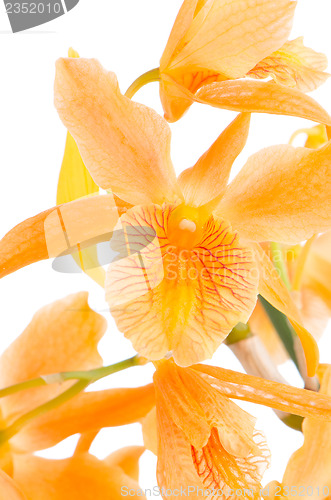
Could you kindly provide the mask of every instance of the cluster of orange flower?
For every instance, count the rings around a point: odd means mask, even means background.
[[[118,328],[132,343],[138,354],[133,358],[104,367],[96,346],[106,330],[105,318],[89,308],[85,292],[70,296],[40,310],[23,333],[0,357],[0,500],[120,499],[124,496],[146,498],[138,484],[138,461],[145,448],[136,446],[119,450],[101,461],[88,452],[101,428],[141,422],[145,446],[157,455],[157,480],[164,499],[185,496],[235,500],[248,492],[253,499],[298,496],[331,498],[331,366],[319,364],[317,341],[331,314],[331,142],[329,138],[331,119],[324,109],[306,94],[327,80],[326,57],[304,46],[302,39],[288,40],[296,4],[293,0],[184,0],[158,67],[139,77],[123,96],[114,73],[106,71],[97,60],[80,58],[71,48],[68,58],[58,60],[55,83],[55,106],[68,132],[65,154],[59,178],[57,206],[19,224],[0,240],[0,278],[36,261],[55,257],[54,266],[78,265],[105,289],[106,299]],[[167,122],[177,121],[194,102],[240,112],[196,164],[176,177],[170,157],[170,129]],[[269,147],[253,155],[232,182],[228,183],[232,164],[246,144],[252,112],[299,116],[319,123],[306,131],[308,137],[304,149],[286,145]],[[273,482],[263,491],[261,481],[269,460],[268,446],[253,417],[232,401],[243,400],[271,407],[286,424],[304,432],[304,444],[289,460],[282,483]],[[86,392],[88,385],[119,370],[152,362],[155,368],[153,383],[143,387]],[[150,81],[158,81],[165,118],[131,99],[137,90]],[[78,432],[81,436],[73,457],[63,460],[49,460],[33,455]],[[208,360],[224,341],[239,358],[247,375],[200,362]],[[307,389],[293,387],[281,378],[276,365],[288,357],[294,361]]]

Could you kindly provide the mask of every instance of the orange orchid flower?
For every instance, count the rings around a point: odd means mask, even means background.
[[[318,355],[314,340],[302,326],[299,312],[269,259],[257,242],[268,240],[296,243],[330,227],[330,193],[331,143],[317,151],[289,146],[274,146],[253,155],[232,183],[227,184],[232,164],[244,146],[249,129],[249,114],[240,114],[193,167],[183,172],[177,181],[170,157],[170,132],[168,124],[154,111],[125,97],[120,93],[115,75],[104,70],[96,60],[78,59],[62,59],[58,62],[55,86],[57,108],[62,119],[77,143],[84,162],[96,184],[117,196],[96,196],[68,203],[27,220],[8,233],[0,243],[0,267],[2,276],[35,261],[58,255],[65,249],[68,237],[72,246],[120,227],[125,232],[135,232],[139,251],[112,264],[107,272],[106,295],[119,328],[132,342],[137,351],[145,357],[156,361],[171,351],[178,365],[190,365],[211,356],[237,322],[247,321],[255,305],[258,292],[290,318],[302,342],[307,356],[309,373],[314,373]],[[153,241],[142,245],[143,231],[147,226],[156,236]],[[119,199],[123,201],[121,208],[116,205]]]
[[[73,484],[78,478],[80,468],[91,476],[88,481],[92,482],[92,475],[96,472],[95,485],[105,480],[107,469],[109,478],[104,486],[107,492],[113,483],[117,487],[124,474],[118,476],[118,481],[113,480],[119,472],[108,470],[113,459],[109,458],[102,462],[87,454],[90,443],[84,445],[84,439],[75,458],[64,461],[48,461],[32,456],[33,452],[51,447],[73,434],[79,433],[83,436],[98,432],[101,428],[124,425],[139,421],[150,411],[154,404],[154,389],[152,384],[142,387],[83,392],[67,402],[44,413],[37,414],[23,426],[18,426],[13,434],[7,437],[6,433],[20,419],[36,408],[62,394],[74,382],[70,381],[59,384],[45,376],[57,372],[88,370],[102,366],[102,360],[97,350],[97,345],[106,330],[106,323],[104,318],[89,308],[87,301],[87,293],[82,292],[60,300],[43,308],[38,312],[25,330],[0,357],[0,388],[6,387],[42,376],[49,380],[47,384],[11,394],[0,399],[0,419],[1,423],[0,442],[0,469],[16,480],[28,498],[62,498],[63,488],[59,486],[54,497],[29,493],[40,485],[41,491],[52,491],[59,476],[67,478],[63,484]],[[123,462],[123,470],[125,471],[132,455],[138,459],[142,451],[132,448],[119,460],[118,465]],[[57,474],[50,480],[49,476],[56,470]],[[76,497],[90,499],[90,493],[85,497]],[[13,483],[8,480],[8,488]],[[45,476],[44,482],[39,478]]]
[[[138,460],[145,448],[139,447],[129,447],[112,454],[104,460],[99,460],[95,457],[87,453],[81,453],[65,460],[50,460],[30,455],[16,455],[14,461],[14,468],[13,479],[0,470],[0,500],[88,500],[106,498],[114,500],[119,500],[123,498],[123,487],[130,491],[130,498],[147,498],[142,493],[138,484]]]
[[[302,37],[288,42],[293,19],[296,2],[291,0],[257,0],[253,2],[237,0],[184,0],[161,58],[159,71],[161,99],[167,120],[172,122],[178,120],[194,101],[222,108],[248,112],[263,112],[299,116],[323,123],[331,124],[329,115],[312,99],[302,93],[316,89],[330,76],[324,71],[327,66],[327,57],[304,46]],[[269,77],[274,81],[260,81]]]
[[[283,477],[282,484],[275,481],[271,482],[265,489],[264,498],[270,500],[278,497],[286,500],[295,496],[300,496],[305,500],[310,499],[314,500],[330,498],[331,490],[331,425],[329,421],[321,421],[311,417],[305,417],[303,424],[303,428],[304,442],[301,448],[294,452],[289,461]],[[321,380],[320,394],[331,396],[331,365],[320,365],[319,376]]]
[[[182,368],[169,361],[156,362],[154,381],[156,400],[156,409],[147,416],[143,426],[145,445],[158,455],[157,479],[160,487],[173,493],[165,498],[176,498],[175,490],[195,492],[204,490],[206,498],[208,491],[216,497],[243,497],[243,490],[250,491],[250,498],[260,498],[260,481],[263,473],[268,464],[269,453],[263,435],[255,429],[255,419],[236,405],[231,399],[245,400],[310,418],[328,420],[323,425],[331,425],[331,400],[328,396],[216,367],[204,365],[196,365],[189,368]]]

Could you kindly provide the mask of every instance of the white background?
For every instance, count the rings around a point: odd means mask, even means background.
[[[78,6],[66,15],[45,25],[20,34],[12,34],[2,2],[0,8],[0,45],[1,77],[0,84],[1,136],[0,159],[1,176],[0,187],[0,237],[23,219],[34,215],[55,204],[57,179],[61,163],[66,132],[53,106],[54,61],[59,57],[66,55],[69,47],[74,47],[83,57],[97,57],[107,69],[116,72],[123,92],[140,73],[157,66],[177,12],[181,4],[181,0],[81,0]],[[134,352],[130,344],[117,330],[108,312],[101,289],[84,275],[67,275],[53,272],[50,262],[42,262],[23,269],[3,279],[0,283],[1,330],[0,345],[1,352],[25,328],[35,311],[43,305],[73,292],[87,289],[90,293],[90,305],[103,311],[109,323],[109,330],[99,346],[106,364],[129,357]],[[178,173],[193,164],[234,117],[234,113],[195,104],[180,122],[173,125],[172,157]],[[273,456],[271,469],[266,473],[264,483],[272,479],[280,480],[288,457],[302,442],[302,434],[290,430],[280,423],[270,410],[247,403],[246,408],[259,418],[258,426],[265,431]],[[330,0],[299,0],[292,38],[304,34],[306,44],[327,54],[331,60],[330,24],[331,14]],[[250,154],[265,146],[287,142],[293,131],[313,124],[301,119],[263,115],[254,115],[252,121],[251,131],[247,146],[235,164],[238,170]],[[101,458],[119,447],[142,442],[139,424],[102,431],[91,450]],[[153,370],[151,365],[115,375],[97,386],[132,386],[150,382]],[[141,483],[143,487],[155,486],[154,458],[148,451],[142,459]],[[161,112],[157,84],[152,84],[139,92],[135,98]],[[240,365],[223,345],[214,356],[213,363],[240,370]],[[52,450],[42,453],[43,456],[63,457],[70,455],[77,438],[73,436]],[[314,97],[331,113],[331,80],[314,93]],[[322,362],[330,361],[330,331],[324,335],[321,344]],[[298,383],[288,363],[282,370],[294,383]]]

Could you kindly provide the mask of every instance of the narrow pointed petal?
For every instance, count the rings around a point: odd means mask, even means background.
[[[299,338],[303,347],[306,359],[308,375],[314,377],[319,361],[319,352],[317,344],[313,336],[304,328],[301,316],[287,288],[268,256],[259,245],[255,245],[256,258],[260,269],[259,292],[270,304],[287,316]]]
[[[26,497],[16,483],[6,474],[0,469],[0,500],[27,500]]]
[[[178,180],[184,196],[186,203],[191,206],[200,206],[205,204],[217,197],[221,197],[224,194],[233,162],[245,146],[248,137],[250,118],[249,114],[244,113],[239,115],[225,130],[218,138],[209,149],[198,161],[194,166],[181,173]]]
[[[325,82],[330,75],[324,72],[327,67],[327,59],[325,55],[304,46],[303,41],[303,36],[292,41],[288,41],[278,50],[259,62],[248,74],[250,77],[263,79],[271,76],[277,83],[300,90],[303,92],[310,92]]]
[[[195,365],[193,368],[210,376],[209,382],[217,386],[218,390],[223,394],[233,399],[244,400],[276,409],[305,417],[310,417],[328,420],[331,422],[331,397],[304,389],[300,389],[276,382],[222,368],[205,365]]]
[[[154,389],[153,384],[135,388],[122,388],[91,392],[83,392],[70,401],[44,415],[37,418],[19,432],[11,441],[11,445],[21,452],[31,452],[51,447],[70,436],[77,433],[83,434],[92,431],[96,431],[104,427],[113,427],[138,422],[150,412],[155,403]]]
[[[256,241],[277,241],[283,243],[295,243],[306,240],[317,233],[326,231],[331,228],[331,140],[325,146],[317,150],[312,150],[305,148],[295,148],[289,145],[275,146],[264,149],[250,157],[247,163],[229,186],[218,208],[217,213],[230,220],[233,228],[239,232],[241,236]]]
[[[122,486],[137,492],[140,489],[138,483],[132,479],[119,467],[109,467],[106,462],[88,454],[82,454],[63,460],[49,460],[34,456],[24,454],[15,456],[14,479],[26,494],[28,499],[39,500],[81,500],[106,499],[119,500],[123,498]],[[129,498],[147,498],[142,494],[136,493]]]
[[[183,40],[183,46],[172,59],[168,69],[174,72],[184,67],[191,68],[206,68],[222,74],[229,78],[237,78],[242,77],[260,61],[283,45],[288,38],[292,24],[296,2],[289,0],[280,0],[275,4],[269,1],[259,0],[239,2],[235,0],[227,1],[207,2],[195,17]]]
[[[255,112],[282,115],[296,116],[324,124],[331,125],[331,118],[327,112],[313,99],[298,90],[271,82],[257,81],[244,79],[242,80],[232,80],[212,83],[203,87],[195,96],[194,100],[219,108],[251,113]]]
[[[77,252],[77,243],[82,248],[89,245],[88,240],[103,238],[113,230],[118,221],[120,214],[123,210],[116,206],[114,199],[111,195],[106,195],[78,200],[50,209],[20,223],[5,235],[0,242],[0,278],[30,264],[66,253]]]
[[[76,141],[85,164],[97,184],[104,189],[110,189],[121,198],[132,204],[139,204],[148,202],[161,203],[166,200],[173,200],[180,195],[170,157],[170,130],[166,122],[153,110],[141,104],[132,101],[121,94],[115,74],[105,71],[97,60],[69,59],[58,60],[55,84],[55,103],[61,119]]]
[[[107,325],[106,321],[102,316],[91,310],[88,304],[88,295],[85,291],[57,301],[40,309],[25,330],[9,347],[2,355],[0,359],[0,386],[5,387],[40,376],[65,371],[91,369],[102,365],[102,359],[97,350],[97,344],[105,332]],[[21,415],[62,392],[68,387],[68,383],[60,385],[56,384],[27,390],[10,396],[1,401],[1,407],[5,419],[16,415]]]
[[[83,162],[76,144],[72,136],[68,132],[67,136],[64,155],[59,178],[57,192],[57,206],[86,196],[98,193],[100,188],[94,182]],[[79,251],[78,255],[75,259],[78,265],[83,265],[84,270],[88,275],[102,286],[105,279],[105,271],[100,266],[98,262],[97,251],[96,246],[91,248]]]
[[[311,418],[305,418],[303,425],[304,445],[295,452],[291,457],[286,468],[283,480],[283,484],[288,487],[301,485],[303,492],[305,488],[311,487],[311,495],[306,493],[306,498],[311,498],[314,500],[321,498],[322,492],[331,489],[331,423],[328,421],[321,421]],[[320,393],[331,396],[331,371],[329,365],[322,379]],[[317,487],[321,488],[321,493],[319,494]]]

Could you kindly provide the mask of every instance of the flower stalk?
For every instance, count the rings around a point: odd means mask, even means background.
[[[159,68],[155,68],[153,69],[148,71],[143,74],[136,79],[130,86],[127,90],[125,94],[125,96],[131,99],[142,87],[149,83],[153,82],[160,81],[161,77],[160,78]]]
[[[29,423],[35,418],[40,416],[62,405],[86,389],[91,384],[107,376],[124,370],[134,366],[138,366],[146,364],[147,360],[138,355],[112,365],[86,371],[80,371],[64,372],[56,374],[43,376],[35,379],[11,386],[0,391],[0,398],[16,393],[20,391],[46,385],[57,383],[62,383],[69,380],[77,380],[77,382],[68,389],[53,399],[43,404],[21,416],[5,429],[0,430],[0,444],[7,441],[20,431],[23,427]]]

